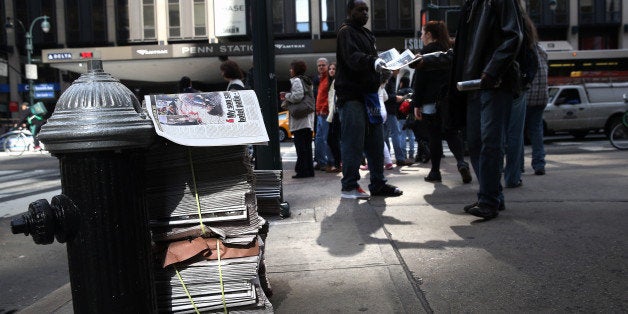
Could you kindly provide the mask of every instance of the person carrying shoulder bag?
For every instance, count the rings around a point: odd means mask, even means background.
[[[295,167],[296,174],[291,178],[302,178],[313,177],[314,173],[312,149],[312,131],[314,127],[314,120],[315,114],[313,109],[308,113],[303,115],[299,114],[294,115],[294,106],[302,105],[302,102],[307,102],[309,97],[313,102],[312,89],[312,82],[310,78],[304,75],[307,68],[305,62],[301,60],[294,60],[290,66],[290,76],[291,88],[290,92],[284,93],[282,92],[280,96],[284,102],[282,106],[290,112],[289,123],[290,131],[294,136],[294,143],[297,155],[297,161]]]

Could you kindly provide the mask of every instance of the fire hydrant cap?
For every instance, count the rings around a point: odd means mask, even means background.
[[[38,137],[45,145],[47,150],[53,153],[98,151],[103,150],[116,150],[128,148],[148,147],[154,141],[155,133],[151,120],[140,117],[140,103],[133,93],[117,79],[102,70],[102,60],[90,60],[88,64],[88,72],[80,77],[62,94],[57,103],[53,114],[42,128]]]

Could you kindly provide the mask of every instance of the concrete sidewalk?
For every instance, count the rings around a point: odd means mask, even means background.
[[[329,174],[318,171],[315,178],[291,179],[293,171],[287,170],[284,175],[284,197],[291,205],[292,217],[286,219],[272,218],[266,252],[266,265],[274,293],[271,300],[277,313],[346,313],[367,312],[376,313],[587,312],[628,312],[628,170],[625,151],[603,150],[574,154],[548,153],[547,176],[535,176],[527,166],[522,187],[505,190],[507,209],[495,219],[485,222],[463,212],[462,207],[474,201],[478,186],[475,180],[470,184],[462,184],[452,157],[443,159],[443,183],[437,184],[423,182],[429,168],[421,164],[386,171],[389,182],[402,188],[404,195],[396,198],[375,197],[368,201],[340,200],[340,174]],[[70,288],[66,285],[22,312],[27,313],[72,313]],[[284,163],[285,169],[291,169],[293,163]],[[362,178],[361,183],[365,187],[369,180]]]

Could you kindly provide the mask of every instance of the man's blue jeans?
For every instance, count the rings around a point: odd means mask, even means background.
[[[341,182],[343,191],[351,191],[359,186],[358,182],[360,178],[359,168],[363,153],[366,155],[370,174],[370,179],[369,190],[376,191],[380,189],[387,181],[384,177],[383,158],[383,129],[382,125],[371,125],[368,121],[365,105],[362,101],[348,101],[344,102],[339,102],[339,109],[341,125],[341,141],[342,177]]]
[[[393,114],[388,114],[386,122],[384,123],[384,127],[387,128],[387,132],[392,140],[393,147],[396,161],[399,162],[405,161],[406,157],[405,135],[402,143],[402,134],[397,117]],[[388,142],[388,137],[384,139]]]
[[[327,143],[327,137],[329,129],[329,122],[326,121],[328,115],[316,115],[316,132],[314,144],[315,146],[315,159],[320,167],[329,166],[333,166],[334,164],[333,156],[331,152]]]
[[[545,153],[543,141],[543,113],[546,106],[526,106],[525,124],[532,149],[532,160],[531,165],[534,170],[544,170],[546,164],[545,157]]]
[[[507,119],[507,107],[512,105],[513,99],[512,92],[501,90],[481,90],[469,93],[467,109],[467,134],[470,157],[472,165],[480,186],[478,194],[478,204],[495,209],[504,201],[501,182],[501,177],[503,162],[504,127]]]
[[[506,187],[512,187],[518,185],[521,179],[521,171],[523,163],[523,148],[524,126],[526,111],[526,95],[523,91],[520,96],[514,99],[511,106],[506,106],[506,109],[508,118],[505,130],[505,142],[506,160],[504,170],[504,181]]]

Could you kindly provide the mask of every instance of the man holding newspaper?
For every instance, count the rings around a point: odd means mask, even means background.
[[[377,95],[381,71],[385,71],[386,62],[378,57],[375,45],[375,38],[371,31],[364,27],[368,20],[368,6],[364,0],[349,0],[347,6],[348,17],[339,30],[337,36],[337,71],[335,85],[338,109],[340,114],[342,138],[341,142],[342,170],[343,176],[341,180],[342,188],[341,197],[352,199],[367,199],[371,197],[358,184],[360,177],[359,168],[362,155],[366,154],[370,172],[370,180],[369,189],[372,196],[400,196],[403,192],[395,186],[388,184],[384,177],[383,156],[383,129],[380,119],[379,124],[368,119],[366,106],[368,101],[372,100],[375,94],[375,101],[379,102]]]

